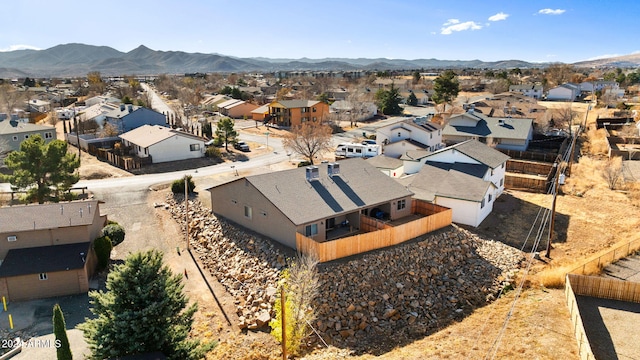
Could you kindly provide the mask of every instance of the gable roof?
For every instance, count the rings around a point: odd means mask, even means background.
[[[280,100],[273,102],[279,104],[286,108],[300,108],[311,107],[319,103],[320,103],[320,101],[310,100]]]
[[[425,195],[431,194],[438,196],[462,200],[478,202],[482,201],[486,193],[490,186],[495,186],[489,181],[485,181],[477,177],[460,172],[456,170],[444,170],[437,167],[426,164],[416,175],[411,177],[408,189],[416,194],[417,199]],[[427,198],[423,200],[432,201]]]
[[[533,119],[529,118],[501,118],[489,117],[482,114],[466,112],[462,114],[452,116],[442,132],[442,136],[474,136],[526,140],[529,136],[530,130],[533,126]],[[476,126],[468,126],[452,125],[451,122],[455,122],[455,120],[462,117],[476,122]]]
[[[231,108],[241,104],[245,103],[245,101],[236,99],[231,99],[217,104],[218,108]]]
[[[464,163],[458,162],[450,163],[430,161],[426,161],[425,164],[436,167],[440,169],[448,171],[453,170],[460,172],[479,178],[483,178],[489,168],[486,164],[478,164]]]
[[[269,111],[269,104],[265,104],[251,111],[251,113],[263,114],[267,114]]]
[[[93,223],[94,213],[99,210],[97,199],[92,201],[81,201],[51,204],[36,204],[20,206],[0,207],[0,224],[2,224],[2,232],[20,232],[34,230],[52,229],[65,227],[89,225]]]
[[[406,188],[395,181],[361,158],[355,158],[339,161],[340,175],[330,177],[328,173],[328,163],[318,165],[319,171],[319,179],[310,181],[306,180],[306,168],[300,168],[250,176],[235,181],[246,181],[252,185],[268,200],[296,225],[300,225],[321,219],[355,211],[363,207],[376,205],[412,195]]]
[[[197,136],[170,128],[157,125],[145,125],[129,131],[119,136],[120,138],[128,141],[141,147],[146,148],[153,145],[175,136],[179,136],[189,138],[200,141],[204,141],[203,139]]]
[[[90,242],[79,243],[38,247],[15,249],[9,250],[0,267],[0,277],[5,277],[52,272],[80,269],[84,267],[86,259],[89,253]]]
[[[34,124],[28,122],[18,121],[8,119],[0,121],[0,135],[5,135],[26,133],[44,131],[51,131],[55,132],[55,127],[42,125]]]
[[[370,158],[366,160],[369,164],[377,168],[386,169],[396,169],[404,165],[402,160],[386,156],[382,154]]]
[[[479,142],[479,141],[471,139],[451,146],[453,148],[481,163],[487,165],[492,168],[496,168],[506,162],[510,157],[503,153]],[[440,150],[441,151],[447,149],[447,148]]]

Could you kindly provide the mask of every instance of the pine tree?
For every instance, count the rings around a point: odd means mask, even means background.
[[[155,249],[151,251],[129,255],[123,264],[117,266],[108,276],[105,291],[93,292],[89,294],[92,306],[91,311],[95,316],[80,326],[91,349],[93,358],[100,359],[160,351],[170,359],[200,359],[206,349],[196,340],[188,339],[197,305],[193,304],[188,306],[188,299],[183,292],[182,276],[172,273],[168,267],[163,265],[163,255]]]
[[[229,118],[224,118],[217,123],[217,128],[215,132],[215,136],[220,139],[220,143],[224,142],[225,146],[225,150],[228,151],[228,143],[234,141],[238,134],[234,129],[234,121]]]
[[[79,167],[79,161],[76,155],[67,153],[67,143],[57,139],[47,144],[40,135],[34,135],[21,143],[20,150],[12,152],[7,156],[5,163],[9,169],[13,170],[13,175],[0,176],[0,181],[8,181],[14,190],[25,188],[27,192],[26,201],[36,201],[41,204],[53,197],[55,200],[73,186],[79,179],[79,175],[75,172]]]
[[[66,331],[66,326],[63,313],[58,303],[53,306],[53,329],[55,337],[56,345],[57,360],[72,360],[72,354],[69,342]]]

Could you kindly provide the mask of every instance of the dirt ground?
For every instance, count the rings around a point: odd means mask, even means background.
[[[494,353],[496,358],[513,359],[577,359],[577,348],[562,290],[547,289],[540,285],[535,276],[526,276],[524,290],[515,303],[516,291],[511,291],[493,303],[477,310],[469,317],[430,336],[382,355],[381,359],[446,359],[479,358]],[[630,193],[625,188],[610,190],[601,175],[603,163],[601,139],[586,138],[582,144],[582,156],[574,165],[572,177],[568,178],[557,201],[556,227],[551,258],[544,261],[534,261],[531,274],[552,266],[573,263],[618,242],[640,237],[640,208],[632,202]],[[212,280],[214,297],[185,251],[177,252],[184,237],[176,223],[162,208],[153,208],[154,203],[163,201],[166,190],[149,193],[145,206],[154,216],[155,233],[161,232],[168,241],[162,247],[166,254],[166,259],[174,271],[187,271],[185,289],[191,298],[198,301],[200,308],[196,316],[194,334],[205,339],[219,340],[220,344],[207,359],[281,359],[279,346],[267,333],[243,333],[227,323],[225,314],[233,314],[233,300]],[[505,242],[515,247],[521,247],[541,206],[548,208],[552,200],[549,195],[512,191],[508,191],[496,201],[494,213],[476,230],[480,235]],[[308,354],[306,359],[358,358],[350,355],[348,350],[331,348]],[[82,164],[86,175],[103,172],[113,176],[131,176],[116,169],[106,170],[103,162],[92,164],[88,160]],[[363,355],[361,359],[370,359],[371,355]],[[207,179],[209,183],[223,180]],[[121,248],[122,254],[126,254],[128,250]],[[283,168],[292,166],[284,163]]]

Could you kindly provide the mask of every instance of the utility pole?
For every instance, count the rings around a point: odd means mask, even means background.
[[[185,191],[185,221],[186,237],[186,241],[187,251],[191,250],[190,249],[189,232],[189,218],[188,213],[189,209],[188,198],[188,179],[186,175],[185,176],[184,180],[185,184],[184,183]]]

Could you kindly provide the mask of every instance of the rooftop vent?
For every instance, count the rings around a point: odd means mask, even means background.
[[[505,120],[503,119],[499,119],[498,122],[499,125],[502,126],[505,124]]]
[[[307,167],[306,168],[306,177],[307,181],[311,181],[316,180],[319,178],[319,168],[316,166],[309,166]]]
[[[133,105],[128,105],[128,111],[130,114],[133,110]]]
[[[124,111],[125,109],[125,104],[121,104],[120,107],[120,111]]]
[[[328,167],[328,175],[331,176],[336,176],[340,174],[340,164],[336,162],[332,162],[334,163],[329,163],[327,169]]]

